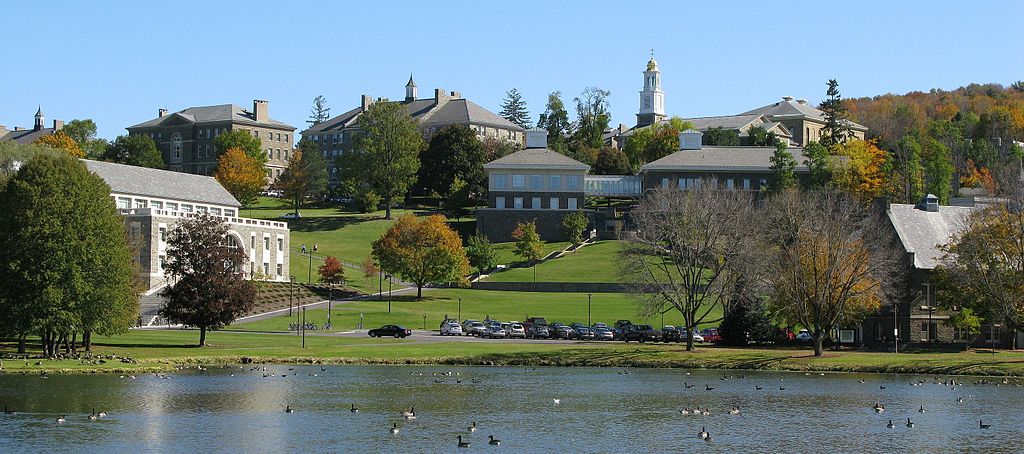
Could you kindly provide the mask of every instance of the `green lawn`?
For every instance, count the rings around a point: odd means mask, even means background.
[[[493,246],[497,256],[497,263],[504,265],[516,264],[524,260],[514,253],[515,242],[507,242],[505,243],[495,243]],[[571,244],[567,242],[545,242],[543,245],[543,255],[545,256],[555,251],[564,249]]]
[[[621,282],[620,274],[617,267],[618,261],[616,256],[620,245],[619,241],[609,240],[586,246],[575,252],[568,253],[559,258],[546,261],[536,266],[536,278],[538,282],[585,282],[608,283]],[[511,269],[493,274],[485,280],[497,282],[533,282],[534,274],[532,267],[524,267]]]

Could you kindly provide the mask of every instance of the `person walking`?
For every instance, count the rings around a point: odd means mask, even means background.
[[[318,251],[318,243],[314,243],[312,251],[314,252],[312,253],[317,253]]]
[[[306,245],[303,243],[301,246],[301,252],[302,254],[306,254],[307,250],[306,249]]]

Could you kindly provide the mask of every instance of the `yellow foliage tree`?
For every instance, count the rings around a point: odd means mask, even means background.
[[[84,153],[74,139],[62,131],[58,130],[52,134],[42,136],[33,143],[48,146],[52,148],[64,150],[69,153],[72,157],[80,158],[84,157]]]
[[[887,158],[886,152],[877,147],[874,141],[856,140],[850,140],[846,142],[836,145],[835,154],[847,158],[836,164],[836,168],[833,173],[834,177],[833,181],[837,187],[853,195],[861,201],[868,202],[880,196],[886,188],[886,178],[884,170]]]
[[[222,154],[218,160],[218,166],[214,176],[242,205],[247,206],[256,202],[260,191],[266,182],[263,167],[258,160],[250,156],[240,147],[232,147]]]
[[[456,282],[463,283],[469,271],[469,263],[459,235],[447,225],[445,216],[435,215],[421,218],[413,215],[399,217],[395,223],[381,238],[374,242],[372,255],[377,261],[384,272],[396,275],[417,285],[417,298],[422,297],[422,287],[429,283],[438,284]]]

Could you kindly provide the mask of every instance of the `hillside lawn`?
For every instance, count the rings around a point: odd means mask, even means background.
[[[606,240],[585,246],[574,252],[569,252],[558,258],[546,261],[536,266],[536,281],[541,282],[579,282],[612,283],[622,282],[618,268],[619,261],[617,257],[621,242],[613,240]],[[520,267],[493,273],[485,279],[488,281],[499,282],[534,282],[534,271],[532,267]]]

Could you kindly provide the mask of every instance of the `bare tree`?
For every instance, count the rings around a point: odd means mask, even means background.
[[[900,261],[902,248],[895,244],[881,212],[872,212],[854,199],[829,189],[804,192],[790,191],[777,195],[766,206],[770,225],[768,232],[769,270],[764,275],[773,292],[769,307],[775,317],[805,327],[813,337],[815,356],[821,356],[823,339],[839,324],[859,323],[865,316],[878,309],[883,298],[898,301],[895,295],[902,269]]]
[[[641,315],[648,316],[675,310],[683,315],[687,333],[687,351],[693,351],[693,330],[700,324],[720,321],[722,310],[742,288],[741,283],[757,271],[757,229],[754,223],[754,203],[751,194],[740,191],[723,191],[707,180],[700,188],[686,191],[661,189],[651,192],[632,213],[637,229],[625,237],[626,241],[620,253],[620,267]]]

